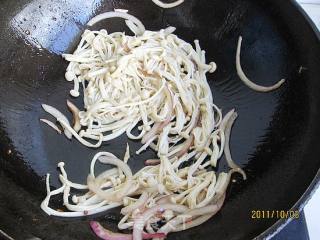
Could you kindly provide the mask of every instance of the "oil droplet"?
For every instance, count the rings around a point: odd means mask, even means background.
[[[30,31],[28,30],[27,30],[24,32],[28,35],[30,35]]]

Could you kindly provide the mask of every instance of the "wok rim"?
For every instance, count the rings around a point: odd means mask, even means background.
[[[303,211],[304,208],[308,202],[312,197],[316,191],[320,186],[320,170],[319,168],[316,175],[307,189],[300,198],[289,211],[292,210],[299,210],[299,212]],[[286,218],[288,219],[283,218],[278,220],[271,226],[263,232],[254,238],[254,240],[257,239],[270,239],[276,235],[278,233],[294,219],[290,218]]]

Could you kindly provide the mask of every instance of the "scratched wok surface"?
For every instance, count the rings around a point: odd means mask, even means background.
[[[217,72],[208,76],[215,102],[225,112],[235,107],[239,115],[232,132],[231,148],[234,159],[247,171],[248,180],[244,182],[236,174],[228,190],[227,199],[222,210],[208,222],[191,230],[169,235],[169,239],[241,239],[262,238],[276,231],[286,221],[274,219],[251,219],[252,210],[284,210],[301,208],[317,182],[320,163],[320,151],[319,144],[320,128],[318,123],[320,107],[320,53],[319,36],[293,1],[277,0],[272,1],[210,0],[186,0],[180,7],[164,10],[157,7],[149,0],[125,0],[113,1],[91,0],[3,0],[0,4],[0,206],[0,228],[16,239],[27,239],[33,237],[44,239],[96,239],[88,225],[89,219],[98,219],[111,229],[115,229],[120,217],[118,208],[96,216],[73,219],[63,219],[46,216],[38,207],[45,194],[45,174],[50,172],[52,176],[51,188],[59,187],[57,165],[58,161],[65,161],[68,174],[73,181],[84,182],[88,173],[90,161],[95,153],[102,150],[111,152],[122,158],[128,139],[124,135],[105,144],[99,149],[88,149],[74,140],[70,141],[39,122],[39,118],[48,117],[41,109],[41,102],[53,105],[70,117],[65,104],[67,98],[71,99],[68,92],[72,86],[63,78],[67,63],[59,56],[64,52],[72,52],[77,44],[88,20],[96,14],[116,8],[124,8],[143,21],[147,29],[157,30],[171,25],[177,27],[176,34],[190,42],[199,38],[202,47],[207,53],[207,59],[215,61],[218,66]],[[236,44],[239,35],[243,35],[242,62],[245,71],[257,84],[269,85],[285,77],[287,82],[278,90],[267,94],[253,92],[241,83],[236,74],[235,65]],[[144,159],[155,156],[154,152],[148,151],[138,156],[133,154],[139,148],[140,143],[129,140],[132,156],[129,162],[134,172],[142,167]],[[121,19],[111,19],[95,25],[93,29],[105,28],[109,31],[128,31]],[[219,163],[218,171],[226,170],[226,164],[223,158]],[[60,206],[61,198],[55,198],[52,202],[53,206]],[[81,98],[72,100],[81,107]]]

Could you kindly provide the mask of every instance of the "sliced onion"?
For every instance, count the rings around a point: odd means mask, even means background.
[[[67,100],[67,105],[69,109],[72,114],[73,118],[73,126],[72,126],[75,131],[78,132],[80,131],[81,127],[79,114],[80,110],[78,109],[76,105],[74,105],[71,101]]]
[[[148,166],[154,166],[160,164],[160,159],[147,159],[149,160],[145,160],[145,165]]]
[[[69,109],[73,116],[73,129],[77,132],[79,132],[81,128],[80,120],[79,115],[80,110],[74,105],[71,101],[67,100],[67,104],[68,108]]]
[[[46,119],[40,119],[40,121],[45,123],[49,126],[55,130],[60,134],[62,133],[60,129],[58,128],[56,124]]]
[[[241,66],[241,62],[240,58],[241,50],[242,37],[240,35],[238,42],[236,58],[236,67],[239,78],[243,81],[243,83],[253,90],[260,92],[269,92],[274,90],[280,87],[285,81],[285,79],[281,79],[280,81],[273,85],[268,87],[259,85],[256,84],[249,79],[244,72]]]
[[[152,239],[161,238],[165,238],[166,236],[166,234],[162,233],[147,233],[143,232],[143,239]]]
[[[223,118],[220,124],[219,123],[219,127],[224,133],[225,129],[225,128],[230,119],[235,111],[235,109],[233,109],[228,112],[227,113]]]
[[[58,120],[58,119],[62,119],[63,121],[69,125],[70,125],[69,121],[64,114],[63,114],[57,109],[51,106],[46,104],[42,104],[42,107],[46,112],[50,114]],[[64,133],[68,139],[71,139],[72,137],[72,135],[69,130],[64,128]]]
[[[133,240],[132,234],[129,234],[115,233],[101,226],[101,224],[95,221],[91,221],[90,224],[90,226],[91,228],[98,237],[104,240]],[[164,238],[166,235],[162,233],[147,233],[143,232],[142,235],[143,239],[162,238]]]
[[[105,19],[118,17],[119,18],[123,18],[130,21],[136,25],[137,26],[139,30],[138,34],[141,35],[145,32],[145,28],[142,22],[134,16],[124,12],[114,11],[109,11],[111,12],[106,12],[98,15],[91,19],[87,24],[89,26],[91,26]]]
[[[185,1],[183,0],[178,0],[174,2],[170,3],[165,3],[160,0],[152,0],[155,4],[162,8],[172,8],[177,6],[183,3]]]
[[[101,224],[95,221],[91,221],[90,224],[90,226],[91,228],[98,237],[105,240],[132,240],[132,236],[131,234],[127,234],[115,233],[102,227]]]
[[[224,149],[225,157],[229,167],[233,169],[238,169],[238,170],[242,175],[244,180],[246,179],[246,175],[244,171],[234,162],[231,156],[231,153],[229,145],[230,144],[230,140],[231,130],[234,123],[237,117],[238,116],[236,112],[233,112],[228,122],[227,123],[224,131],[225,135],[225,142]]]

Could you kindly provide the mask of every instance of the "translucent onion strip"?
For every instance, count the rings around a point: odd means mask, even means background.
[[[53,107],[46,104],[42,104],[42,107],[46,112],[50,114],[58,120],[59,119],[60,119],[66,123],[66,124],[70,125],[69,121],[66,116],[61,113],[60,111]],[[72,137],[72,135],[69,130],[64,127],[64,133],[68,139],[71,139]]]
[[[58,128],[56,124],[46,119],[40,119],[40,121],[45,123],[49,126],[55,130],[60,134],[62,133],[60,129]]]
[[[160,0],[152,0],[155,4],[162,8],[172,8],[177,6],[183,3],[185,1],[183,0],[178,0],[174,2],[170,3],[165,3]]]
[[[241,51],[242,37],[240,36],[238,41],[236,57],[236,67],[239,78],[242,80],[245,85],[254,90],[260,92],[269,92],[274,90],[280,87],[285,81],[285,79],[281,79],[280,81],[273,85],[268,87],[264,86],[261,86],[256,84],[249,79],[244,72],[241,66],[241,62],[240,57]]]
[[[115,17],[119,18],[123,18],[130,21],[130,22],[134,23],[137,27],[138,32],[134,32],[135,34],[140,35],[144,33],[145,32],[145,28],[142,22],[138,19],[132,15],[129,14],[125,12],[113,11],[115,12],[106,12],[98,15],[91,19],[87,24],[88,26],[92,26],[98,22],[99,22],[105,19],[111,18],[115,18]]]
[[[229,145],[230,144],[230,140],[231,130],[234,123],[238,115],[236,112],[233,112],[228,121],[225,128],[225,140],[224,151],[226,159],[227,162],[229,167],[233,169],[239,169],[239,170],[242,175],[244,179],[246,179],[246,175],[244,171],[234,162],[231,156],[231,153]]]

